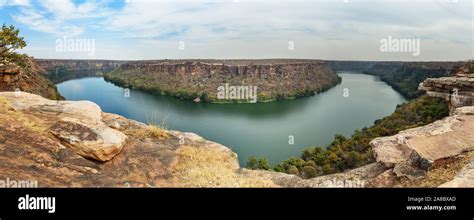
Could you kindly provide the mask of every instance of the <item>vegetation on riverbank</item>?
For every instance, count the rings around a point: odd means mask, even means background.
[[[209,63],[193,60],[185,62],[156,61],[156,63],[149,63],[145,61],[131,62],[123,65],[119,68],[104,74],[104,79],[119,86],[141,90],[157,94],[171,96],[186,100],[213,103],[246,103],[252,99],[235,98],[223,99],[218,97],[218,87],[225,85],[243,87],[257,88],[256,102],[266,102],[310,96],[331,88],[341,82],[341,78],[336,74],[322,61],[312,60],[295,63],[283,63],[279,60],[268,60],[261,64],[251,64],[247,62],[236,60],[237,64],[220,63]]]
[[[389,84],[392,88],[400,93],[407,98],[411,99],[419,97],[423,95],[423,91],[418,90],[419,84],[428,78],[436,78],[450,76],[453,70],[458,67],[463,66],[464,62],[379,62],[363,72],[367,74],[379,76],[381,80]]]
[[[358,167],[374,162],[373,153],[369,142],[377,137],[394,135],[403,130],[428,124],[445,117],[449,114],[448,106],[443,100],[426,96],[422,96],[409,102],[397,106],[396,110],[391,115],[375,121],[373,126],[359,130],[355,130],[354,134],[349,138],[344,137],[343,135],[337,134],[332,142],[327,148],[319,147],[311,147],[303,151],[300,158],[292,157],[275,166],[271,169],[275,171],[298,175],[302,177],[309,178],[327,174],[335,173]],[[246,168],[253,169],[269,169],[268,161],[262,158],[250,158]]]

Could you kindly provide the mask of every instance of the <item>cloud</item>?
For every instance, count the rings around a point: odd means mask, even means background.
[[[129,56],[145,58],[226,58],[239,57],[244,58],[289,57],[336,59],[346,59],[356,57],[367,59],[393,59],[392,54],[380,54],[378,50],[380,39],[389,36],[401,38],[421,38],[422,54],[416,59],[437,59],[444,55],[449,59],[468,58],[471,53],[472,39],[472,2],[460,0],[456,3],[447,1],[362,1],[350,0],[347,4],[342,1],[306,0],[245,0],[235,1],[199,0],[195,1],[183,0],[127,0],[120,3],[109,1],[99,1],[45,0],[18,6],[18,13],[12,15],[16,21],[34,30],[55,35],[77,36],[82,34],[114,36],[97,43],[106,49],[102,52],[98,49],[97,53],[103,56],[117,56],[111,48],[118,49],[124,45],[134,45],[121,50]],[[186,51],[177,51],[178,41],[186,42]],[[296,50],[290,52],[287,47],[289,41],[295,42]],[[423,53],[423,48],[431,53]],[[414,57],[403,57],[408,60]]]
[[[40,1],[36,1],[35,4],[22,4],[18,11],[13,17],[16,21],[34,30],[59,36],[76,36],[82,34],[86,29],[89,24],[93,23],[95,19],[103,18],[111,13],[107,8],[101,7],[107,2],[87,1],[80,4],[76,4],[71,0],[44,0]]]
[[[0,0],[0,8],[6,6],[30,6],[30,1],[28,0]]]
[[[78,35],[82,33],[84,29],[77,25],[71,25],[65,24],[62,20],[49,19],[43,14],[31,9],[27,8],[28,9],[20,9],[20,13],[12,17],[18,22],[28,26],[32,29],[38,31],[53,34],[60,36],[74,36]]]

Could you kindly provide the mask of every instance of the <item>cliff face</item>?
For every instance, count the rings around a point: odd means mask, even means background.
[[[117,68],[126,61],[99,60],[75,60],[41,59],[37,59],[38,64],[46,70],[44,74],[46,77],[55,83],[59,83],[65,81],[77,78],[86,77],[91,77],[96,76],[101,77],[104,72],[107,72]]]
[[[311,60],[224,60],[172,61],[164,60],[162,61],[139,61],[126,63],[116,70],[105,74],[105,79],[126,87],[130,87],[191,100],[196,100],[212,102],[227,102],[218,98],[218,87],[227,84],[231,86],[248,86],[257,88],[258,101],[265,101],[311,95],[329,88],[338,83],[340,79],[328,66],[325,61]]]
[[[9,66],[0,66],[0,91],[23,91],[41,95],[42,96],[53,100],[64,99],[58,92],[55,86],[49,80],[44,77],[45,70],[40,66],[36,62],[33,58],[25,57],[23,63],[24,67],[20,67],[20,66],[16,64],[12,64]]]
[[[381,80],[387,83],[407,98],[416,98],[424,93],[418,89],[418,84],[428,78],[434,78],[450,76],[456,69],[464,65],[464,62],[377,62],[370,68],[363,72],[367,74],[380,76]]]
[[[450,77],[433,78],[429,78],[424,81],[419,85],[419,90],[426,91],[427,95],[434,97],[439,97],[445,99],[450,105],[450,109],[453,110],[458,107],[465,106],[470,106],[474,105],[474,75],[473,68],[468,65],[460,68]]]
[[[38,64],[44,68],[48,71],[59,67],[63,67],[70,71],[75,71],[96,70],[108,70],[118,68],[119,66],[128,61],[105,60],[72,60],[50,59],[37,59]]]
[[[330,67],[335,71],[358,71],[362,72],[367,70],[374,66],[377,62],[373,61],[327,61]]]

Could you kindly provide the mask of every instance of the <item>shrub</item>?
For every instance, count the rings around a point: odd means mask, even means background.
[[[375,121],[371,127],[355,130],[351,137],[347,138],[339,134],[335,135],[334,139],[326,149],[319,147],[313,147],[303,150],[301,158],[292,157],[275,166],[274,170],[278,172],[283,172],[293,174],[298,174],[306,178],[310,178],[318,175],[329,174],[355,168],[370,163],[374,162],[373,153],[369,142],[376,137],[394,135],[399,131],[431,123],[444,117],[450,113],[446,102],[441,99],[423,96],[408,103],[402,104],[397,107],[394,113],[384,118]]]

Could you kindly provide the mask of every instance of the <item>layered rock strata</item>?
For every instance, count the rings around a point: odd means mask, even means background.
[[[449,102],[451,111],[454,111],[457,107],[466,106],[470,106],[474,105],[474,73],[471,68],[467,65],[459,69],[455,74],[450,77],[432,78],[427,79],[419,85],[419,89],[425,91],[427,95],[434,97],[439,97],[444,99]]]
[[[340,78],[331,70],[325,61],[315,60],[189,60],[185,61],[173,60],[161,60],[157,61],[139,61],[123,63],[119,68],[104,75],[105,79],[121,86],[134,88],[160,94],[167,95],[189,100],[195,100],[207,102],[249,102],[244,96],[234,99],[223,99],[218,96],[219,88],[230,86],[248,86],[257,90],[257,101],[270,101],[280,99],[285,99],[312,95],[316,92],[324,91],[340,82]]]
[[[25,56],[21,66],[16,64],[4,65],[0,65],[0,91],[23,91],[38,94],[44,97],[55,100],[64,99],[59,93],[53,83],[44,77],[45,70],[40,66],[36,62],[33,58],[27,57]]]

